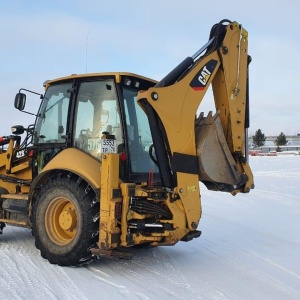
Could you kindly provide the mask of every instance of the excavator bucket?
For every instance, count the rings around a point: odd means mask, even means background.
[[[226,141],[218,112],[214,115],[210,111],[206,118],[202,112],[195,121],[196,143],[199,169],[199,180],[204,183],[209,190],[231,192],[236,189],[237,189],[246,182],[246,177],[239,170]]]

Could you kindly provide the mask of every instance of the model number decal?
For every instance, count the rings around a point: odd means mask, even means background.
[[[18,159],[25,157],[27,153],[26,149],[22,149],[15,152],[15,158]]]

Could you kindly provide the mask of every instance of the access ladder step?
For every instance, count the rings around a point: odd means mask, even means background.
[[[183,241],[187,242],[192,240],[192,239],[200,237],[200,236],[202,232],[197,230],[193,231],[191,231],[184,236],[181,240],[182,241]]]
[[[132,259],[132,253],[118,250],[112,249],[113,250],[108,250],[97,248],[92,248],[91,250],[92,254],[93,254],[100,257],[102,256],[103,257],[116,258],[129,260]]]
[[[21,200],[28,200],[28,195],[27,193],[25,194],[4,194],[0,195],[0,198],[5,199]]]

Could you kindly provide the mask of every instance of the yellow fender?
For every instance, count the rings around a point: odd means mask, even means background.
[[[54,157],[34,179],[31,185],[29,200],[34,190],[34,189],[42,183],[50,172],[54,170],[65,170],[76,174],[82,178],[91,185],[92,189],[96,189],[100,188],[100,184],[101,174],[100,172],[101,168],[101,163],[97,160],[91,156],[84,152],[74,148],[69,148],[62,151]]]

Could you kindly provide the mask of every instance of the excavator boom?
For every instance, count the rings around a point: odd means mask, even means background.
[[[211,190],[226,191],[235,194],[239,192],[248,192],[253,185],[253,177],[247,162],[247,130],[249,126],[248,71],[249,57],[247,51],[247,44],[248,32],[237,23],[224,20],[213,26],[208,43],[192,56],[187,58],[163,79],[152,88],[139,94],[138,100],[148,116],[154,142],[156,156],[163,182],[169,189],[178,186],[178,173],[199,175],[199,179]],[[212,112],[205,117],[203,113],[196,117],[198,109],[208,88],[212,84],[216,112],[213,117]]]

